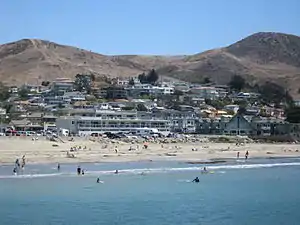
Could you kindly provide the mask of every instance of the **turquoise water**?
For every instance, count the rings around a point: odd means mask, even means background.
[[[177,163],[152,163],[148,162],[140,163],[112,164],[81,164],[83,168],[87,169],[87,174],[83,176],[74,175],[77,165],[62,165],[60,173],[55,170],[55,165],[29,165],[23,175],[17,176],[11,176],[11,166],[0,167],[0,224],[30,225],[41,224],[112,224],[133,225],[137,224],[152,225],[176,224],[183,225],[207,224],[212,225],[253,225],[280,224],[297,225],[300,221],[300,197],[299,193],[300,179],[300,161],[296,159],[279,159],[275,160],[256,160],[245,162],[235,162],[207,167],[215,173],[203,175],[199,174],[200,167]],[[201,183],[196,184],[189,181],[198,175]],[[95,179],[99,176],[104,183],[98,185]],[[121,172],[117,175],[111,173],[116,167]],[[143,170],[147,175],[139,175]]]

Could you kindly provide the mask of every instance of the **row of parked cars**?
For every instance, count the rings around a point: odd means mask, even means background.
[[[24,131],[10,130],[6,130],[5,133],[1,132],[0,135],[1,136],[42,136],[53,135],[57,135],[55,131]]]

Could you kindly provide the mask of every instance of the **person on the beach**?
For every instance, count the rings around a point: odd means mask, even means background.
[[[77,174],[80,175],[81,173],[81,167],[79,165],[77,168]]]
[[[60,169],[60,163],[58,163],[57,168],[58,172]]]
[[[198,183],[200,182],[198,181],[200,181],[198,177],[197,177],[192,181]]]
[[[241,152],[237,152],[237,159],[239,159],[240,153]]]
[[[148,147],[148,143],[146,142],[144,142],[144,149],[147,149]]]
[[[247,150],[245,154],[245,158],[247,161],[249,154],[249,152]]]

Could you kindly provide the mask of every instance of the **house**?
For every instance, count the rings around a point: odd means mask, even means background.
[[[206,99],[214,100],[219,98],[220,97],[219,94],[218,89],[214,87],[194,87],[190,89],[191,93],[196,94],[200,97]]]
[[[56,80],[52,82],[51,89],[52,92],[57,94],[66,92],[71,91],[74,89],[74,82],[71,80],[67,78],[57,78]]]
[[[0,116],[5,116],[6,114],[6,109],[1,107],[0,108]]]
[[[29,84],[25,84],[20,88],[22,89],[26,89],[28,92],[33,93],[40,93],[41,91],[41,87],[43,86],[39,85],[33,85]]]
[[[198,96],[199,95],[192,94],[188,94],[181,97],[183,97],[183,102],[185,102],[185,104],[194,105],[198,105],[205,104],[205,99]]]
[[[16,86],[12,86],[10,87],[9,88],[9,92],[12,93],[18,93],[18,87]]]
[[[40,124],[35,124],[31,123],[28,119],[24,118],[26,119],[18,120],[10,120],[12,121],[8,124],[13,127],[14,127],[14,130],[21,131],[39,131],[43,129],[43,126],[39,125]]]
[[[161,119],[170,121],[170,130],[173,132],[177,132],[192,133],[196,132],[196,124],[197,118],[195,113],[191,111],[183,111],[168,109],[160,109],[157,107],[153,108],[152,107],[151,114],[152,118],[157,119]]]
[[[240,114],[236,114],[236,115],[232,117],[230,121],[227,123],[226,124],[224,130],[224,134],[229,135],[250,135],[252,134],[254,129],[253,128],[248,120],[246,120],[244,116]]]
[[[226,107],[225,105],[223,109],[226,111],[233,112],[235,115],[237,113],[239,109],[239,105],[226,105]]]
[[[186,93],[190,91],[190,86],[186,83],[174,83],[174,91],[178,91],[181,92]]]
[[[270,136],[275,134],[276,132],[277,134],[276,129],[277,125],[283,124],[287,123],[283,120],[272,117],[267,117],[255,116],[257,117],[253,117],[251,121],[252,127],[256,128],[255,129],[255,132],[254,130],[253,135],[262,136]]]
[[[63,99],[70,99],[72,103],[73,102],[80,101],[84,101],[86,100],[86,96],[82,93],[78,91],[73,91],[75,92],[65,92],[63,96]]]
[[[105,88],[106,92],[106,98],[109,99],[127,99],[128,95],[127,97],[127,90],[124,89],[124,87],[118,86],[113,86]]]

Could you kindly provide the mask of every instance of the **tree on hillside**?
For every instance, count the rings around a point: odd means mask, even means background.
[[[42,81],[41,85],[44,86],[49,86],[50,82],[51,81]]]
[[[128,84],[128,85],[133,86],[135,83],[133,78],[130,78]]]
[[[138,80],[139,79],[141,83],[145,83],[152,84],[152,85],[156,83],[158,81],[159,77],[158,73],[153,69],[152,70],[151,69],[147,75],[144,73],[143,73],[138,76]]]
[[[153,84],[154,84],[158,81],[159,77],[159,76],[155,70],[153,69],[148,73],[147,78],[148,83]]]
[[[138,75],[138,78],[139,80],[142,84],[147,83],[147,75],[146,77],[145,73],[141,73],[143,74]]]
[[[260,86],[259,88],[259,92],[261,95],[261,97],[265,102],[278,104],[282,103],[282,102],[287,104],[288,105],[292,105],[293,103],[293,99],[286,89],[283,87],[275,83],[271,82],[266,82],[266,83]]]
[[[0,82],[0,101],[4,101],[8,99],[10,97],[9,88],[6,86],[2,84],[4,83]]]
[[[77,74],[75,78],[75,80],[74,84],[75,90],[76,90],[81,92],[86,91],[89,95],[91,91],[92,79],[95,79],[95,76],[82,74]]]
[[[229,83],[228,82],[229,87],[233,90],[240,91],[244,88],[246,83],[244,78],[238,75],[234,75],[231,79]]]
[[[291,107],[287,109],[286,112],[286,121],[288,121],[290,123],[300,123],[300,107]]]
[[[211,81],[209,77],[204,77],[203,82],[203,84],[207,84],[212,82]]]
[[[24,87],[22,88],[18,91],[18,94],[21,100],[27,100],[28,98],[29,91]]]

